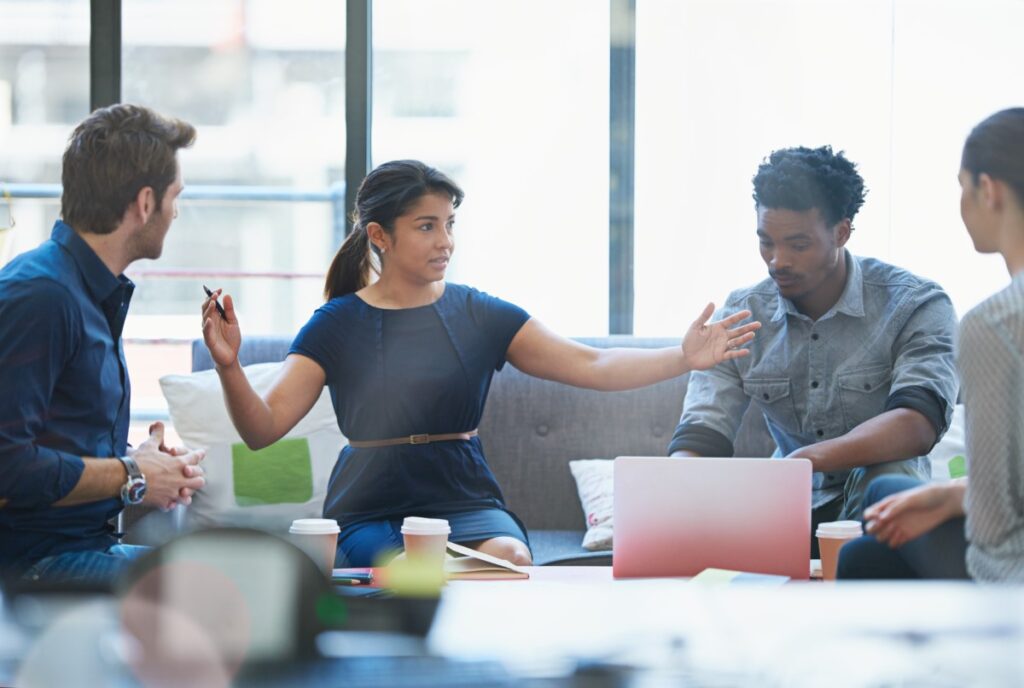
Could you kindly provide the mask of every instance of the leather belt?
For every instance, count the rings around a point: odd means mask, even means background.
[[[475,429],[469,432],[440,434],[418,434],[397,438],[381,440],[357,441],[348,441],[349,446],[356,448],[373,448],[402,445],[413,445],[428,444],[433,442],[459,440],[468,440],[477,435],[479,430]]]

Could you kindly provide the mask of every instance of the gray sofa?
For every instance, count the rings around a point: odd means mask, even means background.
[[[584,390],[529,377],[508,364],[495,375],[479,430],[485,454],[503,490],[509,508],[527,525],[536,564],[550,565],[610,564],[611,552],[589,552],[580,546],[586,523],[568,464],[571,459],[612,458],[621,455],[664,455],[680,414],[686,387],[686,376],[638,390],[610,393]],[[736,444],[737,456],[767,456],[775,449],[759,412],[752,408],[744,419]],[[251,338],[245,340],[239,357],[243,365],[280,360],[286,355],[291,338]],[[585,344],[602,348],[624,346],[652,348],[678,345],[680,340],[614,336],[578,339]],[[212,368],[212,360],[200,339],[192,347],[192,367],[194,371]]]

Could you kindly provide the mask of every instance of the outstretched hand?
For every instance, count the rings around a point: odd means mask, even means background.
[[[202,328],[204,341],[215,364],[219,367],[228,367],[236,362],[241,343],[240,328],[233,305],[233,298],[229,295],[224,296],[223,304],[225,316],[221,316],[216,307],[216,299],[222,294],[222,289],[218,289],[202,303]]]
[[[714,304],[709,303],[701,314],[688,330],[682,342],[682,350],[688,366],[692,370],[706,370],[724,361],[749,355],[750,351],[743,346],[755,338],[754,332],[761,327],[761,323],[756,321],[736,327],[732,326],[752,316],[751,311],[745,310],[713,323],[708,322],[714,311]]]

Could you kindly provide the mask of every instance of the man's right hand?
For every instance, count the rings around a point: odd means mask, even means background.
[[[224,296],[223,305],[226,317],[222,317],[216,308],[216,300],[222,293],[222,289],[218,289],[204,301],[202,307],[202,328],[204,341],[216,366],[220,368],[229,367],[236,362],[241,343],[241,337],[239,324],[233,305],[233,298],[229,295]]]
[[[205,485],[204,470],[198,465],[205,456],[205,450],[186,452],[179,450],[168,450],[164,445],[164,425],[158,422],[150,426],[150,437],[131,453],[147,481],[146,492],[142,503],[165,510],[171,509],[179,502],[187,503],[192,493]]]

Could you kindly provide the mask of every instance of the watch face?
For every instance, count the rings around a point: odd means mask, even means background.
[[[137,504],[141,502],[146,492],[146,480],[139,478],[130,479],[126,486],[125,501],[130,504]]]

